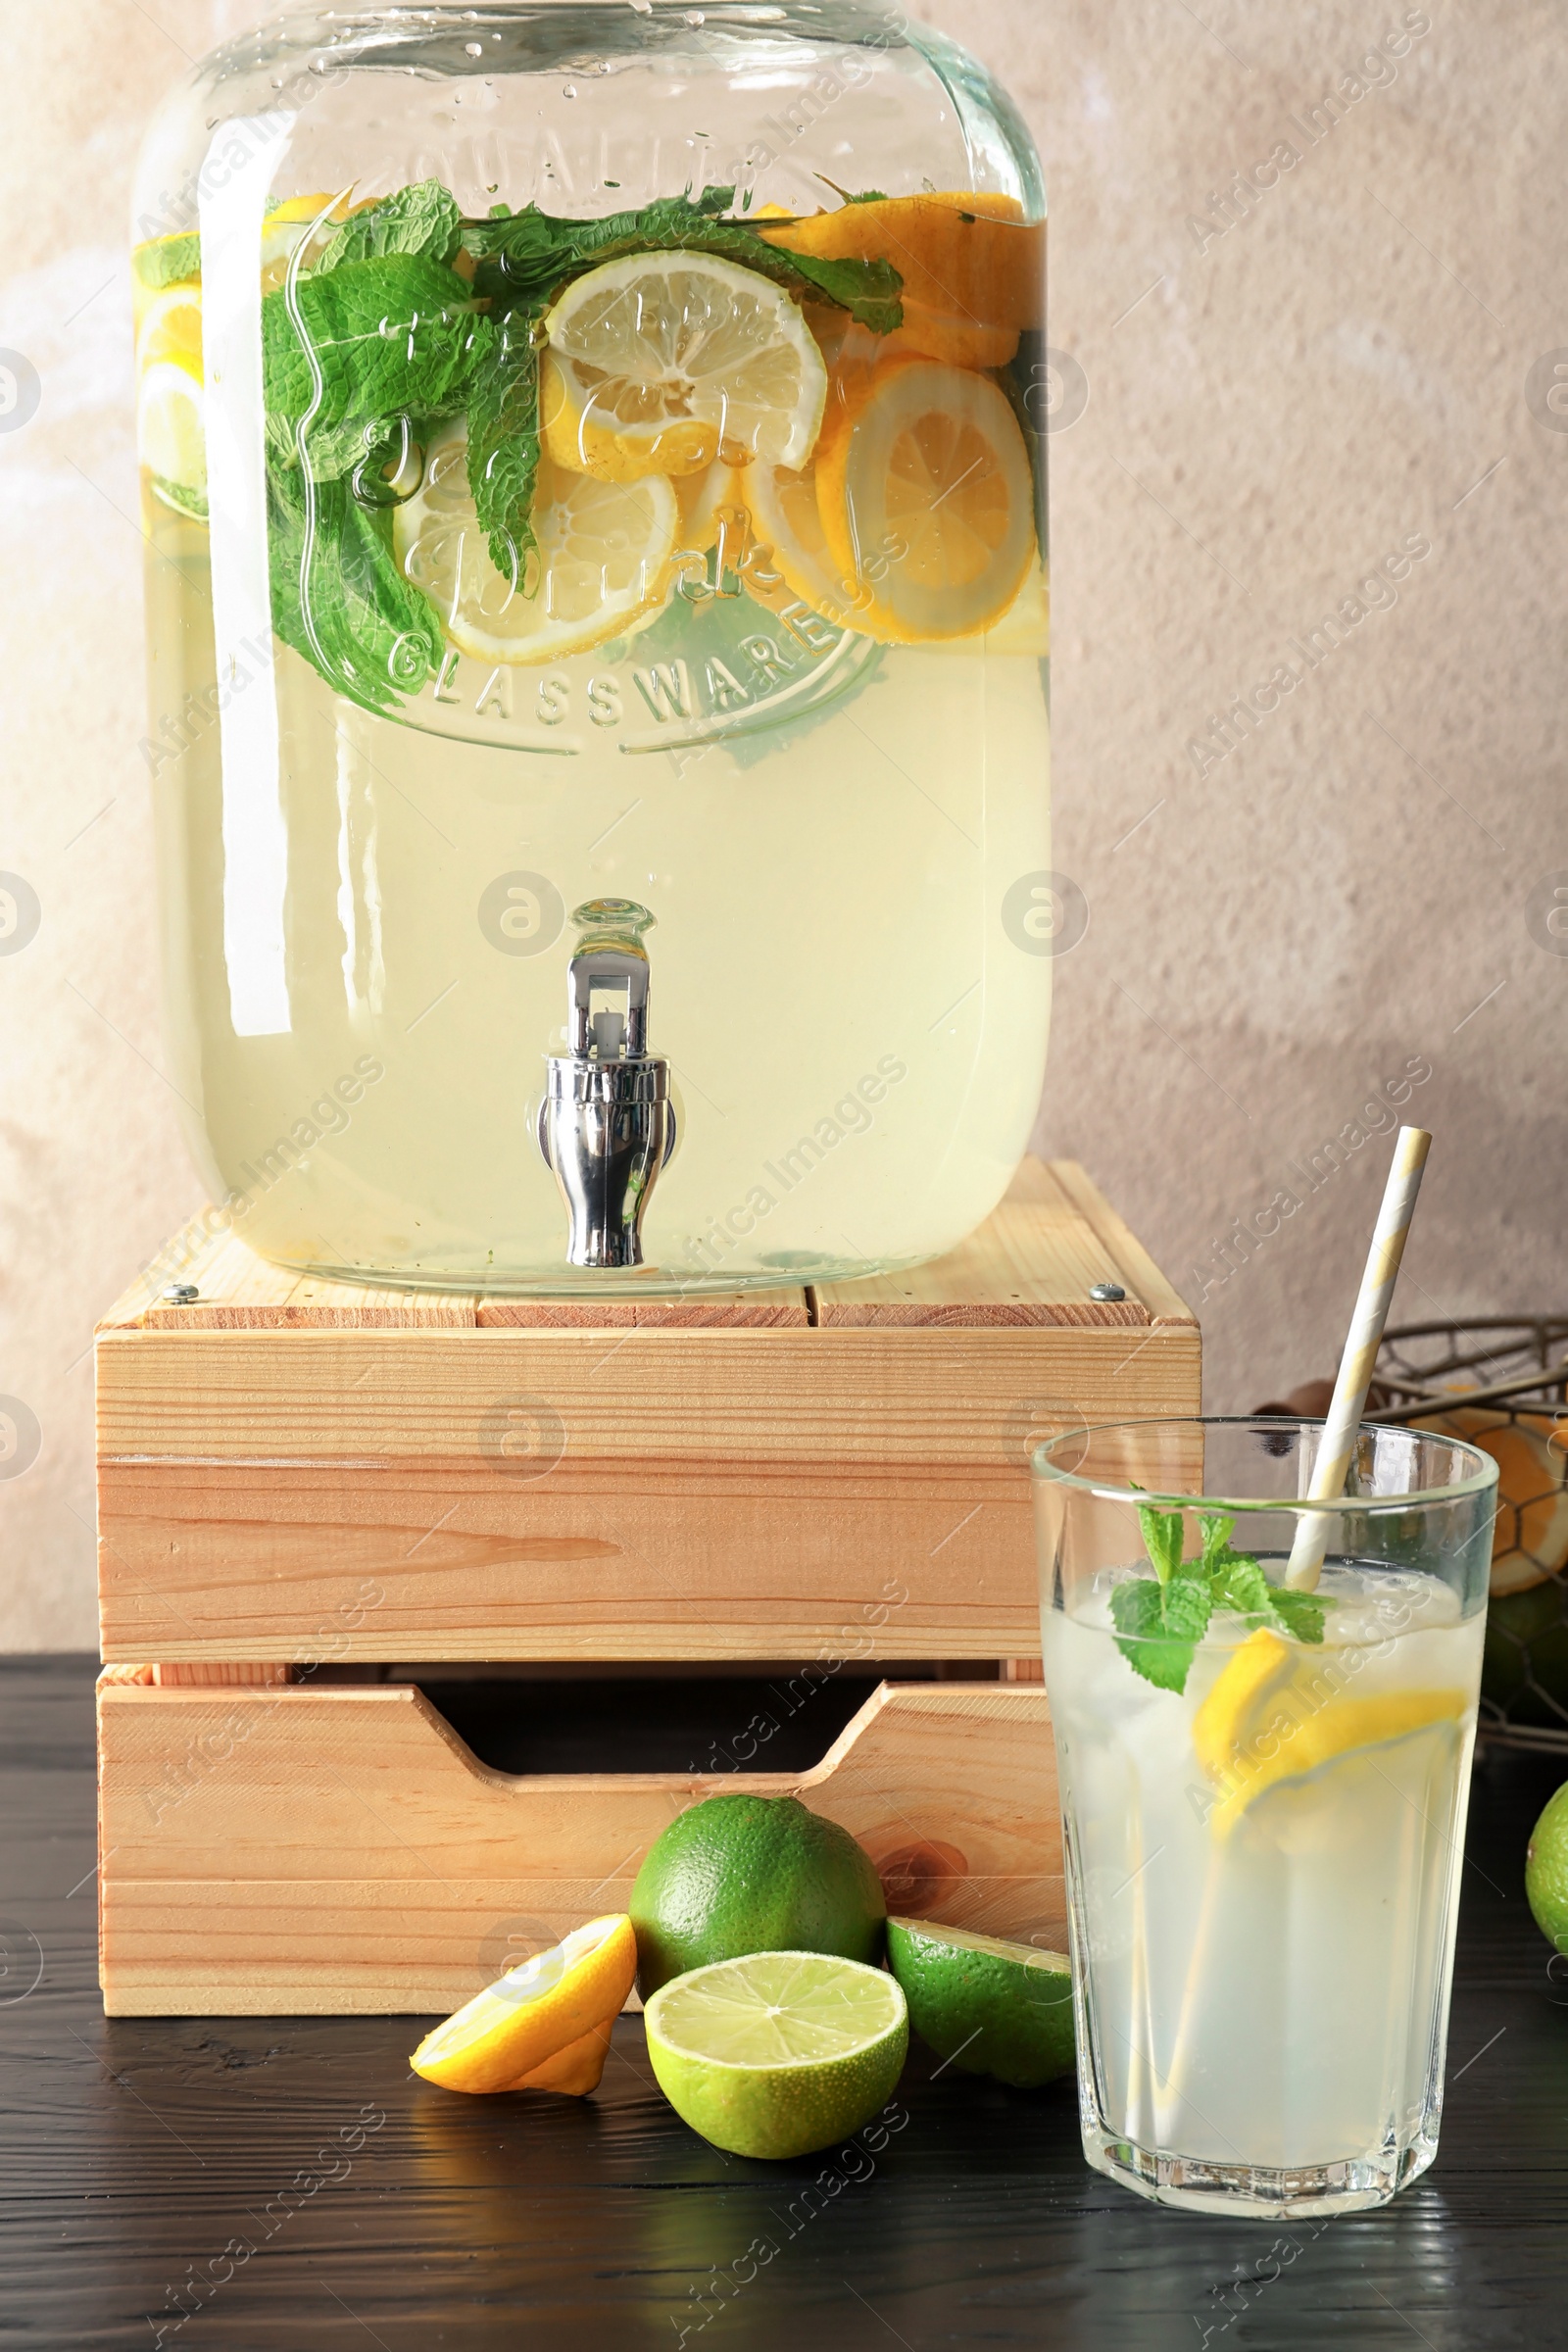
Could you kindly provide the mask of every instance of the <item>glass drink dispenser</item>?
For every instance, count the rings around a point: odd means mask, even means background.
[[[666,0],[508,1],[287,17],[214,53],[165,106],[148,138],[134,206],[139,445],[148,552],[151,720],[171,1055],[200,1166],[234,1232],[273,1260],[368,1282],[541,1292],[699,1291],[850,1278],[944,1252],[990,1213],[1026,1148],[1045,1067],[1052,960],[1032,916],[1050,868],[1044,464],[1044,196],[1031,140],[1004,94],[962,51],[895,11],[851,0],[675,7]]]

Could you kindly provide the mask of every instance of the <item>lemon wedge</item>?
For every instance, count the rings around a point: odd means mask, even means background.
[[[1268,1629],[1257,1629],[1237,1648],[1198,1710],[1193,1725],[1194,1752],[1220,1793],[1209,1816],[1212,1834],[1223,1842],[1264,1794],[1284,1787],[1298,1786],[1331,1767],[1438,1727],[1458,1727],[1471,1703],[1459,1689],[1401,1689],[1359,1695],[1347,1692],[1348,1672],[1332,1651],[1303,1651]]]
[[[989,377],[924,358],[896,357],[871,372],[842,379],[817,451],[815,477],[822,530],[833,566],[868,598],[858,625],[897,643],[970,636],[984,631],[1012,606],[1037,559],[1033,474],[1024,436],[1006,397]]]
[[[431,439],[421,489],[395,512],[394,545],[405,574],[435,605],[448,638],[460,651],[492,662],[529,664],[564,659],[622,633],[664,602],[680,527],[680,511],[672,485],[660,475],[621,484],[559,467],[542,457],[532,519],[539,546],[518,588],[496,569],[474,506],[466,471],[466,428],[460,419]]]
[[[540,407],[547,447],[558,465],[619,482],[699,472],[722,454],[730,465],[756,459],[798,467],[809,457],[821,426],[827,391],[826,368],[799,305],[761,274],[708,255],[676,251],[628,256],[588,272],[568,286],[546,318]]]
[[[630,1992],[636,1970],[636,1941],[630,1919],[623,1914],[597,1918],[499,1980],[425,2037],[410,2060],[416,2073],[448,2088],[476,2094],[538,2087],[580,2095],[598,2086],[614,2020]]]

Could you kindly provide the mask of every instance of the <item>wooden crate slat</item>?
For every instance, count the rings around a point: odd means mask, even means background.
[[[294,1335],[279,1366],[276,1341],[214,1334],[198,1397],[190,1396],[180,1339],[111,1336],[104,1351],[130,1357],[104,1382],[100,1490],[102,1639],[106,1658],[776,1658],[857,1643],[861,1656],[1025,1656],[1038,1651],[1028,1445],[1076,1409],[1092,1420],[1195,1411],[1200,1388],[1197,1332],[991,1331],[632,1334],[597,1368],[568,1334]],[[519,1478],[482,1452],[479,1432],[509,1393],[540,1397],[562,1433],[563,1452],[545,1476]]]
[[[453,2009],[527,1949],[624,1902],[642,1856],[666,1823],[693,1801],[741,1789],[797,1796],[858,1837],[885,1877],[895,1908],[1062,1948],[1065,1932],[1054,1749],[1043,1690],[998,1685],[882,1686],[814,1770],[801,1775],[664,1775],[509,1777],[482,1767],[416,1690],[177,1690],[104,1685],[99,1691],[102,1983],[111,2015],[425,2012]]]
[[[952,1253],[911,1270],[816,1289],[818,1319],[823,1328],[1042,1325],[1144,1327],[1152,1320],[1145,1297],[1152,1260],[1116,1247],[1111,1213],[1088,1176],[1074,1164],[1025,1161],[994,1216]],[[1115,1281],[1129,1293],[1123,1301],[1096,1301],[1089,1294],[1094,1285]],[[1161,1307],[1175,1296],[1160,1278],[1155,1285]]]

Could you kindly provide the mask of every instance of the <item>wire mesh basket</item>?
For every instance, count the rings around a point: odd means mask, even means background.
[[[1568,1314],[1408,1325],[1386,1334],[1367,1409],[1378,1421],[1397,1421],[1465,1439],[1495,1456],[1499,1467],[1499,1510],[1494,1536],[1480,1719],[1481,1738],[1507,1745],[1568,1754]]]

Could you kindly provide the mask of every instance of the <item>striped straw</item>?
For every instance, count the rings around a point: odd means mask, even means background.
[[[1401,1128],[1306,1498],[1324,1503],[1340,1498],[1353,1455],[1375,1363],[1382,1340],[1432,1139],[1428,1132],[1409,1127]],[[1284,1582],[1290,1588],[1311,1592],[1318,1584],[1331,1529],[1327,1513],[1301,1513]]]

